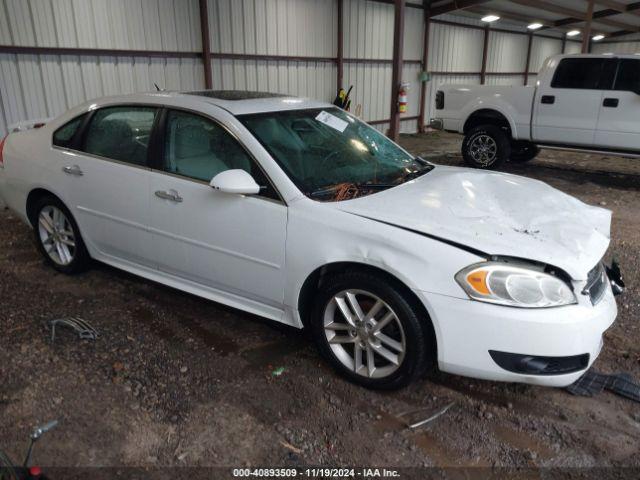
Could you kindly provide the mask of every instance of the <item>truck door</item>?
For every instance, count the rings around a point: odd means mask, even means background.
[[[601,57],[578,57],[576,58],[565,58],[561,60],[550,82],[543,82],[538,88],[534,106],[533,138],[536,142],[554,144],[584,146],[593,146],[603,92],[611,88],[616,66],[617,59]]]
[[[604,92],[602,99],[595,140],[595,144],[599,146],[624,150],[640,150],[640,123],[638,119],[640,115],[640,59],[619,59],[618,70],[615,80],[613,90]]]

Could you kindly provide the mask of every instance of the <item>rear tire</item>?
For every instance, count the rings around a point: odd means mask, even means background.
[[[382,275],[358,270],[351,270],[326,278],[321,283],[314,307],[311,324],[311,330],[318,348],[323,356],[339,373],[354,383],[373,389],[397,389],[407,385],[419,377],[435,362],[435,344],[429,319],[424,317],[424,312],[403,289]]]
[[[49,265],[61,273],[73,274],[85,271],[90,266],[90,257],[80,233],[78,226],[70,212],[62,202],[55,197],[48,195],[37,199],[33,209],[34,215],[32,220],[35,238],[38,249]]]
[[[526,141],[514,141],[511,145],[511,152],[510,161],[517,163],[523,163],[534,159],[540,152],[540,148],[533,143]]]
[[[511,154],[511,143],[505,131],[500,127],[493,125],[481,125],[471,129],[465,136],[462,145],[462,155],[465,162],[470,167],[482,169],[496,169],[502,166],[509,158]]]

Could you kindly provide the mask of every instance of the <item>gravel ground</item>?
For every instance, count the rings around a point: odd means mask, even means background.
[[[32,242],[31,231],[7,211],[0,212],[0,352],[0,447],[16,458],[23,456],[31,426],[57,417],[61,424],[36,447],[35,463],[53,466],[262,466],[266,465],[491,466],[640,466],[640,405],[605,392],[593,398],[574,397],[562,390],[479,381],[436,373],[399,392],[380,393],[353,386],[335,375],[319,357],[310,341],[302,334],[238,311],[99,265],[77,277],[62,276],[43,264]],[[623,269],[629,289],[619,302],[620,313],[616,324],[606,333],[605,346],[595,368],[605,372],[627,371],[640,380],[639,278],[640,248],[640,161],[544,151],[540,158],[526,165],[506,165],[505,171],[540,179],[591,204],[606,206],[614,211],[612,248]],[[443,163],[460,165],[458,136],[434,133],[402,137],[402,143],[415,154],[448,153]],[[78,340],[63,332],[54,345],[49,344],[45,321],[62,316],[80,316],[92,322],[102,334],[96,342]],[[453,402],[451,409],[427,427],[407,430],[406,421],[426,418]],[[418,409],[418,413],[402,418],[399,413]],[[272,374],[278,367],[285,367],[281,375]]]

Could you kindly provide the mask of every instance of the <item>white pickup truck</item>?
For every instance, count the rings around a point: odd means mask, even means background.
[[[547,59],[538,75],[536,86],[505,86],[443,85],[436,94],[437,118],[431,119],[431,127],[464,134],[462,152],[465,162],[472,167],[495,170],[508,160],[521,162],[533,159],[542,147],[617,154],[625,156],[640,156],[640,57],[632,55],[558,55]]]

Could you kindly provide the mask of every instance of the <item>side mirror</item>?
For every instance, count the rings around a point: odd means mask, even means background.
[[[251,195],[260,193],[260,187],[249,173],[241,169],[231,169],[218,174],[210,181],[210,186],[215,189],[225,193]]]

